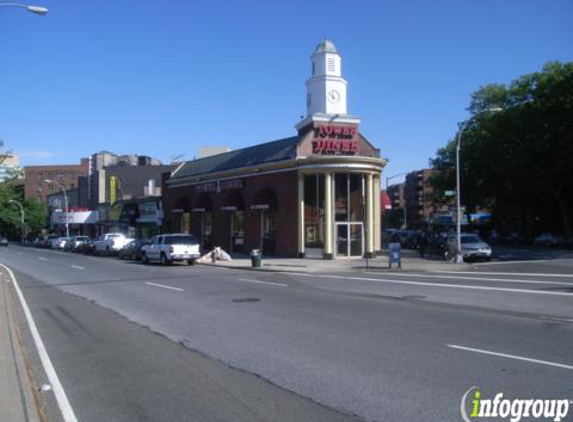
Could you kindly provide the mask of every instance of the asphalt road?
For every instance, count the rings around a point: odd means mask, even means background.
[[[510,398],[573,398],[573,262],[565,259],[513,267],[510,263],[470,267],[462,273],[405,273],[303,274],[263,273],[196,266],[147,267],[110,258],[89,257],[12,246],[0,250],[0,261],[14,269],[71,404],[81,421],[278,420],[350,420],[350,415],[374,421],[460,420],[460,399],[469,388],[479,385],[485,398],[501,391]]]

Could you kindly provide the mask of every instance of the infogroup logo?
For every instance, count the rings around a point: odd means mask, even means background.
[[[470,422],[475,421],[481,418],[498,418],[505,419],[509,418],[510,422],[519,422],[524,418],[529,418],[548,420],[552,420],[556,422],[562,421],[566,417],[573,402],[572,400],[566,399],[508,399],[504,398],[504,393],[498,393],[494,394],[493,399],[484,399],[479,388],[474,386],[464,393],[461,401],[461,405],[460,409],[462,417],[465,422]],[[471,401],[471,406],[468,406],[468,397]],[[471,408],[471,412],[468,416],[467,409]]]

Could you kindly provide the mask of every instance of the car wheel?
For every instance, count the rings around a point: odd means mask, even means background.
[[[125,258],[123,254],[118,254],[118,258],[121,260],[124,260]]]
[[[149,260],[146,254],[144,252],[142,255],[142,262],[144,265],[148,265],[150,261]]]
[[[188,264],[192,266],[195,265],[196,265],[196,259],[190,259],[189,261],[188,259]]]
[[[168,263],[168,261],[165,254],[163,252],[160,257],[160,261],[161,265],[167,265]]]

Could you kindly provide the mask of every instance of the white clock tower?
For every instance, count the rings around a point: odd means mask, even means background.
[[[332,41],[326,39],[320,42],[311,57],[312,65],[312,76],[306,81],[307,93],[307,117],[316,113],[334,115],[336,114],[343,115],[347,114],[347,98],[346,94],[347,82],[342,76],[341,67],[341,57]]]
[[[341,64],[341,57],[334,44],[331,40],[325,39],[319,43],[311,57],[312,69],[312,76],[306,81],[307,101],[307,116],[295,126],[299,131],[312,122],[331,122],[335,120],[338,123],[360,124],[360,119],[347,113],[347,81],[342,77]]]

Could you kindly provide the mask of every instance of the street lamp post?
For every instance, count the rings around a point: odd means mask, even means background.
[[[493,108],[486,109],[477,113],[469,119],[460,124],[460,128],[457,135],[456,142],[456,182],[457,188],[456,193],[457,201],[457,217],[456,221],[457,231],[457,248],[456,263],[460,264],[463,263],[463,256],[461,246],[461,220],[462,216],[461,209],[461,192],[460,159],[460,155],[462,134],[472,120],[473,120],[478,116],[487,112],[497,112],[503,110],[497,106]]]
[[[1,4],[0,2],[0,7],[17,7],[25,9],[29,11],[30,12],[40,15],[45,15],[48,13],[48,9],[44,7],[40,6],[30,5],[20,3],[10,2],[2,2]]]
[[[17,205],[20,209],[21,217],[21,243],[24,244],[25,228],[25,213],[23,205],[18,201],[12,199],[7,202]]]
[[[403,172],[403,173],[396,174],[392,176],[388,177],[386,177],[386,192],[388,192],[388,188],[389,180],[394,179],[394,178],[408,174],[407,172]],[[405,198],[403,198],[404,204],[404,227],[406,230],[407,226],[407,217],[406,206],[406,202]]]
[[[64,185],[63,185],[59,182],[55,180],[46,179],[45,182],[48,183],[53,183],[57,185],[62,191],[64,195],[65,213],[65,215],[66,237],[69,238],[69,213],[68,200],[66,190]]]

